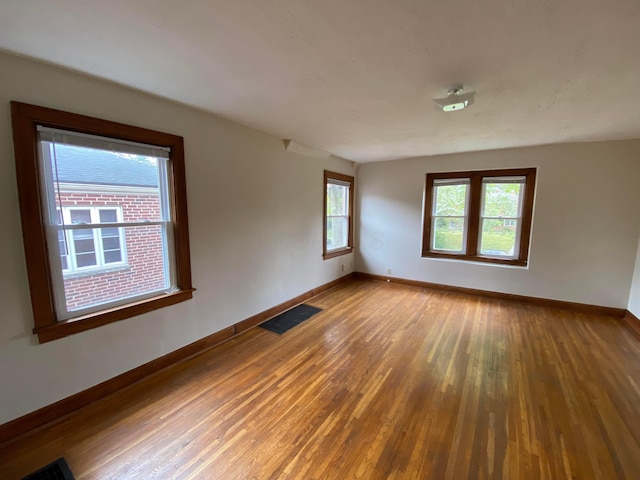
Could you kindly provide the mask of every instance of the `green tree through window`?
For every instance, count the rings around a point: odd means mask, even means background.
[[[426,183],[423,236],[423,257],[445,257],[486,262],[526,265],[528,260],[528,250],[533,208],[533,198],[535,186],[536,168],[502,170],[443,173],[428,174]]]

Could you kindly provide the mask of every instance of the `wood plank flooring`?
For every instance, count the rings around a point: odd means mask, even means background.
[[[428,290],[414,287],[359,280],[338,287],[306,302],[324,310],[281,337],[259,327],[106,399],[90,405],[62,423],[12,443],[0,451],[0,479],[16,479],[63,455],[78,479],[640,479],[640,341],[616,318]]]

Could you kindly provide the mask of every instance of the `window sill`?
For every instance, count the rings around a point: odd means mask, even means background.
[[[322,255],[324,260],[332,258],[351,253],[353,252],[353,247],[346,247],[348,248],[339,249],[326,252]]]
[[[527,261],[516,259],[506,259],[491,257],[456,254],[452,254],[439,252],[426,251],[421,253],[423,258],[437,258],[472,262],[487,263],[502,265],[521,266],[527,266]]]
[[[191,299],[194,289],[188,289],[161,295],[122,306],[108,309],[87,315],[55,323],[55,324],[34,328],[32,332],[38,335],[39,343],[44,343],[121,320],[135,316],[178,303]]]

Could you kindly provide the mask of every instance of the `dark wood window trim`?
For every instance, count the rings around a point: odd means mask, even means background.
[[[192,298],[192,291],[187,210],[183,137],[81,115],[17,102],[11,102],[14,148],[18,189],[25,254],[34,320],[34,332],[42,343],[171,305]],[[173,292],[64,321],[58,321],[55,309],[53,285],[51,279],[51,268],[47,248],[37,151],[38,140],[37,125],[171,148],[171,178],[174,195],[173,202],[173,219],[176,269],[178,290]]]
[[[523,168],[519,169],[510,169],[458,172],[431,173],[426,176],[422,257],[443,258],[519,266],[526,266],[528,262],[528,257],[533,211],[536,175],[536,168]],[[522,209],[522,227],[520,235],[520,244],[516,246],[518,250],[518,257],[511,259],[497,258],[480,254],[478,250],[479,228],[483,177],[509,177],[511,176],[522,176],[526,177]],[[434,180],[441,179],[455,179],[457,178],[468,178],[470,187],[469,196],[466,250],[464,254],[449,253],[431,250],[431,234]]]
[[[323,196],[323,256],[324,260],[351,253],[353,250],[353,226],[354,196],[354,186],[355,180],[353,176],[338,173],[325,170],[324,173]],[[327,250],[327,187],[331,179],[349,183],[348,214],[348,230],[347,247],[334,250]]]

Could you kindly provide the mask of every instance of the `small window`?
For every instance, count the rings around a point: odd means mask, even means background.
[[[326,259],[352,252],[353,248],[353,234],[352,230],[353,216],[353,195],[354,177],[329,171],[324,171],[324,188],[325,192],[324,205],[324,244],[323,257]]]
[[[59,221],[57,235],[60,246],[60,253],[62,270],[65,275],[80,272],[93,272],[99,269],[111,268],[115,266],[127,265],[124,250],[124,231],[122,227],[112,226],[97,228],[92,228],[87,225],[108,224],[122,224],[122,207],[88,207],[62,207],[62,215],[60,215],[60,208],[57,208],[58,217]]]
[[[25,249],[35,325],[41,343],[186,300],[192,297],[186,207],[183,148],[182,137],[29,105],[12,102],[15,153]]]
[[[423,257],[439,257],[518,265],[526,265],[528,260],[529,238],[531,229],[536,169],[514,169],[510,170],[427,174],[425,194]]]

